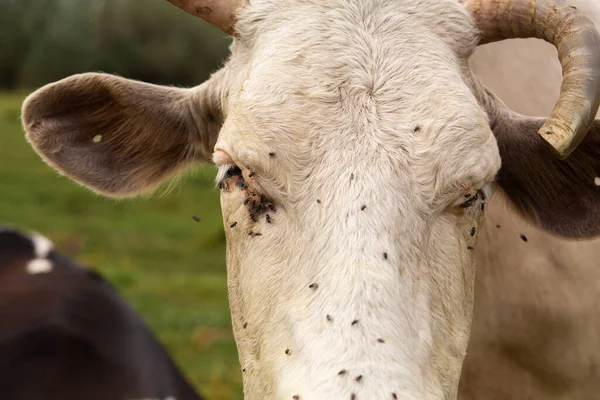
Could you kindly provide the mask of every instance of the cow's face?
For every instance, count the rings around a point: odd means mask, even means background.
[[[79,75],[44,87],[25,101],[23,118],[30,142],[48,163],[91,189],[111,196],[127,196],[151,189],[193,162],[212,159],[219,168],[218,178],[226,234],[230,301],[248,398],[273,398],[442,398],[455,395],[469,334],[473,289],[473,253],[481,220],[495,179],[517,207],[546,229],[572,236],[598,234],[600,197],[593,180],[599,172],[598,133],[594,127],[586,145],[564,163],[556,159],[536,133],[544,121],[516,117],[481,88],[466,66],[479,38],[474,21],[464,6],[454,1],[413,1],[286,2],[285,6],[266,0],[255,1],[238,11],[232,55],[226,66],[200,87],[188,90],[154,86],[100,74]],[[571,106],[569,117],[584,124]]]
[[[221,200],[227,238],[231,309],[242,361],[248,377],[277,378],[273,390],[284,399],[296,394],[323,399],[350,390],[353,378],[364,374],[363,390],[412,393],[419,399],[424,388],[419,380],[422,363],[430,364],[436,347],[435,379],[456,382],[467,344],[472,302],[473,276],[472,257],[485,201],[501,161],[487,115],[464,80],[464,59],[459,56],[466,43],[476,43],[474,27],[460,4],[444,4],[445,11],[456,14],[456,33],[451,39],[435,4],[423,15],[395,14],[390,2],[369,12],[372,26],[361,26],[361,4],[315,15],[291,9],[264,15],[267,30],[233,46],[225,122],[215,146],[214,160],[220,169]],[[345,368],[355,376],[340,378],[336,374]]]

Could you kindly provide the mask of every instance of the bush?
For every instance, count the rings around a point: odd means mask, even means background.
[[[12,89],[19,88],[34,88],[79,72],[102,71],[153,83],[192,86],[201,83],[217,68],[227,55],[228,38],[221,31],[161,0],[54,0],[0,0],[0,77],[0,87]]]

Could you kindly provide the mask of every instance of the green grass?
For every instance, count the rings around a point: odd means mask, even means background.
[[[61,176],[41,161],[25,140],[19,119],[20,106],[25,94],[3,93],[0,98],[0,224],[10,224],[25,230],[35,230],[51,238],[59,249],[86,265],[100,270],[140,314],[167,348],[184,373],[198,389],[212,399],[242,399],[240,367],[232,334],[227,298],[224,236],[218,193],[214,186],[215,169],[208,167],[198,170],[180,183],[167,195],[131,200],[113,200],[100,197]],[[191,219],[195,214],[202,219],[199,223]]]

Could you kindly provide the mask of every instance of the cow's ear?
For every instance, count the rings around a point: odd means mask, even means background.
[[[22,119],[28,141],[42,158],[61,173],[98,193],[113,197],[131,196],[152,190],[184,167],[198,161],[209,160],[222,122],[220,94],[213,79],[194,89],[183,89],[153,85],[106,74],[89,73],[70,77],[43,87],[29,96],[23,104]]]
[[[564,160],[557,158],[553,151],[537,133],[545,121],[541,118],[531,118],[505,112],[491,125],[498,143],[502,161],[502,166],[496,181],[520,213],[549,232],[563,236],[580,238],[600,235],[600,120],[596,120],[586,138],[572,154]]]

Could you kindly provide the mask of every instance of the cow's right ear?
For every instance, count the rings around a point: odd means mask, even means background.
[[[560,160],[551,148],[537,133],[545,122],[544,118],[526,117],[504,110],[494,122],[493,127],[502,160],[502,166],[497,177],[497,182],[520,214],[547,231],[562,236],[574,238],[586,238],[600,235],[600,120],[595,121],[582,143],[564,160]]]
[[[222,87],[219,72],[198,88],[186,89],[153,85],[106,74],[89,73],[73,76],[45,86],[30,95],[23,104],[22,119],[27,138],[37,153],[50,165],[63,174],[96,192],[113,197],[124,197],[150,191],[185,167],[195,162],[209,160],[223,120],[221,102]]]

